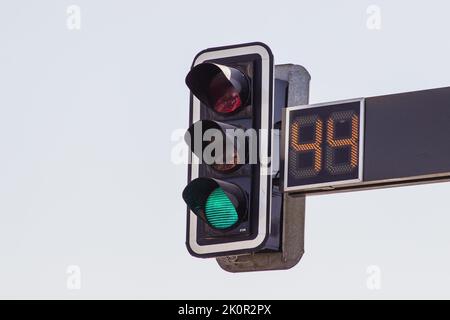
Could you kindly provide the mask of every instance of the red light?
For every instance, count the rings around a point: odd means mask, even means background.
[[[237,109],[242,105],[241,99],[239,93],[235,88],[231,87],[229,87],[225,94],[216,101],[214,106],[214,110],[220,113],[229,113],[233,112]]]

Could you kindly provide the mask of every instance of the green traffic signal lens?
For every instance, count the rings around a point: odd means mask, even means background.
[[[183,191],[183,198],[190,210],[212,228],[226,232],[235,227],[247,217],[247,198],[244,190],[236,184],[212,178],[201,177],[193,180],[189,183]]]
[[[235,207],[229,198],[223,190],[223,189],[219,187],[213,190],[206,200],[205,209],[205,214],[206,218],[211,226],[218,229],[225,229],[229,228],[235,224],[238,220],[238,214]]]

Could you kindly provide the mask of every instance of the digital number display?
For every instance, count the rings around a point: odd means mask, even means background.
[[[360,182],[362,178],[362,157],[364,110],[364,99],[289,108],[286,114],[285,123],[286,142],[285,167],[285,191],[299,190],[326,187],[341,184]]]

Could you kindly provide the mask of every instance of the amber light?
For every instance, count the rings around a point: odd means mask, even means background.
[[[212,168],[220,172],[230,172],[235,170],[239,168],[239,164],[240,160],[237,150],[235,148],[233,156],[233,163],[226,163],[226,161],[224,158],[224,163],[216,163],[212,165]]]

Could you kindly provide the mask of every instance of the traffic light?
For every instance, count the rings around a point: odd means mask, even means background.
[[[198,53],[186,78],[186,83],[191,92],[189,126],[184,139],[191,149],[188,170],[188,184],[183,191],[182,196],[187,205],[187,249],[193,255],[199,257],[215,257],[222,269],[233,272],[289,269],[299,262],[304,252],[305,200],[306,195],[361,190],[450,180],[450,148],[442,147],[450,145],[450,107],[450,87],[404,93],[315,104],[308,104],[310,75],[303,66],[289,64],[274,66],[272,53],[266,45],[259,43],[208,49]]]
[[[191,149],[188,171],[188,184],[181,195],[188,206],[187,219],[187,248],[192,255],[199,257],[214,257],[254,252],[264,250],[280,250],[280,232],[278,227],[271,228],[272,199],[272,178],[271,174],[273,97],[274,75],[273,55],[268,47],[260,42],[241,45],[208,49],[201,52],[195,58],[191,69],[186,78],[186,84],[191,91],[189,128],[184,139]]]

